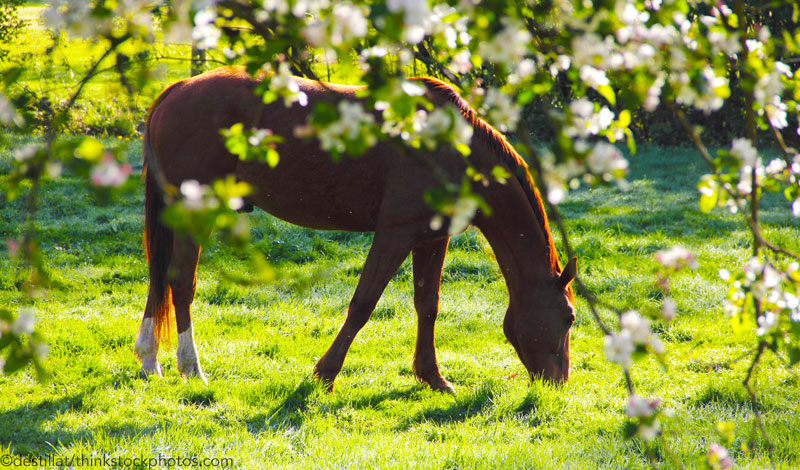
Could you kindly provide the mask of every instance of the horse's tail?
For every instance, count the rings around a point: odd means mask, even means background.
[[[164,189],[161,184],[162,180],[159,174],[150,140],[150,125],[151,117],[160,99],[152,105],[146,124],[143,140],[143,171],[145,182],[145,209],[143,242],[149,265],[149,274],[150,280],[147,307],[150,311],[145,313],[153,317],[154,325],[154,332],[157,345],[165,337],[169,340],[170,328],[170,318],[173,314],[172,295],[168,277],[168,269],[172,257],[174,233],[161,219],[161,215],[166,205],[164,198]]]

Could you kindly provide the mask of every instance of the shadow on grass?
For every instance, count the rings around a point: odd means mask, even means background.
[[[96,393],[102,393],[102,386],[76,394],[56,399],[47,399],[34,406],[24,405],[0,414],[0,447],[8,447],[15,455],[43,457],[57,453],[59,448],[69,448],[75,443],[91,443],[96,433],[101,431],[105,435],[121,438],[127,441],[134,440],[138,436],[150,435],[157,431],[158,425],[143,426],[126,423],[104,424],[93,427],[68,428],[57,423],[59,416],[68,413],[80,413],[89,410],[84,405],[84,398]]]
[[[287,393],[281,402],[270,410],[266,412],[256,414],[246,421],[246,426],[249,433],[254,434],[259,434],[268,428],[274,431],[301,427],[305,421],[305,412],[308,408],[308,403],[311,395],[322,391],[323,386],[313,379],[307,379],[302,382],[292,391]]]
[[[493,405],[494,399],[498,392],[493,384],[485,384],[477,389],[468,393],[456,395],[454,402],[445,406],[428,408],[405,420],[398,426],[398,430],[405,430],[418,423],[427,422],[438,424],[442,424],[463,421],[472,417],[480,414]]]

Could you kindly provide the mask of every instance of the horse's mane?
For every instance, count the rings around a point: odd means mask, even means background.
[[[414,80],[422,81],[434,96],[442,97],[455,106],[462,115],[473,127],[473,138],[477,137],[497,155],[501,157],[504,163],[509,167],[524,191],[540,225],[549,247],[550,257],[550,267],[558,272],[561,270],[557,256],[542,198],[536,186],[525,161],[502,134],[481,118],[477,114],[453,87],[442,81],[431,78],[418,78]]]

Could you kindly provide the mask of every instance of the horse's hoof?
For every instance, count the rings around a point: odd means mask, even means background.
[[[201,380],[204,384],[208,385],[208,381],[206,377],[198,364],[194,364],[190,365],[180,368],[181,374],[187,379],[192,379],[196,378]]]
[[[434,391],[455,395],[455,391],[453,386],[446,380],[442,379],[441,382],[435,385],[433,384],[429,384]]]
[[[437,373],[432,378],[427,378],[417,375],[417,379],[421,382],[428,385],[432,389],[439,392],[452,394],[455,395],[455,391],[453,386],[445,379],[441,375]]]
[[[142,379],[147,379],[151,376],[155,376],[162,377],[163,375],[159,363],[156,361],[143,361],[142,366],[138,373],[138,377]]]
[[[332,393],[334,390],[334,382],[336,375],[325,374],[320,372],[317,368],[315,368],[313,374],[316,379],[324,388],[327,392]]]
[[[152,376],[160,377],[158,378],[163,377],[163,376],[160,370],[153,372],[155,371],[148,371],[143,368],[142,368],[138,371],[137,376],[137,378],[144,380],[149,380]]]

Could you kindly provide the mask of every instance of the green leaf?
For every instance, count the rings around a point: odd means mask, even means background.
[[[273,148],[269,147],[266,152],[266,160],[268,164],[271,168],[273,168],[278,164],[279,160],[279,155],[277,151]]]
[[[698,184],[697,188],[700,194],[699,206],[702,212],[707,213],[711,211],[716,206],[719,199],[719,186],[711,175],[705,175]]]
[[[91,137],[86,137],[76,149],[74,153],[76,157],[92,162],[98,162],[102,157],[105,150],[103,144],[98,140]]]
[[[470,155],[471,151],[470,147],[464,143],[460,143],[455,146],[455,147],[458,152],[462,154],[462,156],[466,157]]]
[[[791,367],[799,362],[800,362],[800,347],[789,345],[787,348],[788,357]]]
[[[624,132],[627,137],[627,146],[631,154],[636,154],[637,148],[634,136],[632,132],[629,128],[624,128]]]
[[[629,110],[625,109],[624,109],[619,113],[618,126],[622,127],[626,127],[630,125],[631,121],[631,114]]]
[[[702,212],[707,213],[711,211],[716,206],[718,199],[718,189],[714,188],[712,193],[710,194],[701,193],[699,202],[699,206]]]
[[[535,95],[532,89],[529,88],[522,91],[517,97],[517,101],[520,106],[524,106],[532,101]]]
[[[503,184],[508,180],[511,176],[505,168],[501,166],[497,165],[492,168],[491,173],[495,180]]]
[[[638,431],[639,425],[631,421],[627,421],[623,427],[623,435],[626,439],[630,439],[634,437]]]
[[[596,87],[596,91],[608,101],[612,106],[616,105],[616,98],[613,89],[610,85],[604,85],[597,88]]]
[[[6,87],[8,87],[12,84],[16,82],[22,73],[24,69],[20,67],[11,67],[4,70],[3,73],[3,81]]]

